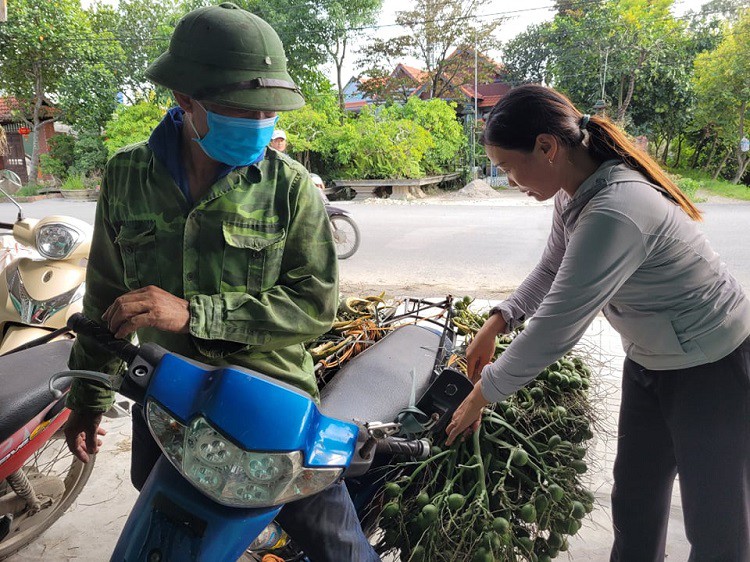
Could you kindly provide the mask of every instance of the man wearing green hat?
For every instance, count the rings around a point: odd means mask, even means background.
[[[300,108],[305,102],[287,72],[283,47],[275,31],[263,20],[229,2],[192,11],[178,22],[167,51],[147,69],[147,78],[172,90],[179,106],[171,109],[146,141],[119,150],[107,163],[101,187],[88,270],[84,312],[91,319],[102,319],[119,338],[136,333],[140,342],[154,342],[169,350],[214,365],[237,365],[262,372],[318,396],[311,357],[302,343],[328,330],[335,316],[338,296],[336,256],[324,207],[310,177],[301,165],[277,151],[267,149],[279,112]],[[318,495],[286,505],[277,519],[312,560],[349,561],[380,560],[365,538],[345,487],[339,482]],[[73,412],[65,429],[69,448],[84,463],[100,448],[101,414],[111,406],[114,394],[91,382],[76,380],[67,402]],[[140,406],[133,411],[131,479],[140,490],[161,453],[149,432]],[[121,363],[98,349],[92,341],[81,336],[73,348],[69,367],[116,373]]]

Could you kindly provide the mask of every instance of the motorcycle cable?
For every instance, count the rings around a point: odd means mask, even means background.
[[[65,334],[70,334],[71,330],[66,326],[65,326],[40,337],[30,341],[11,350],[1,355],[6,356],[25,350],[45,344]]]

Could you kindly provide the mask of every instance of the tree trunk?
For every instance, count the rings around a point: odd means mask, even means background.
[[[705,130],[701,138],[691,161],[689,167],[693,169],[696,168],[700,154],[703,148],[705,148],[708,138],[708,134]]]
[[[635,72],[632,72],[630,76],[628,84],[628,89],[625,98],[618,109],[616,120],[618,123],[622,124],[624,120],[625,115],[633,94],[635,83]]]
[[[661,146],[662,144],[663,138],[661,135],[657,135],[654,140],[654,154],[658,159],[658,156],[661,150]]]
[[[629,79],[628,89],[625,98],[620,106],[618,110],[617,121],[622,123],[630,103],[631,103],[634,90],[637,71],[641,68],[648,54],[646,50],[641,50],[636,67],[632,69]]]
[[[716,180],[719,176],[730,156],[732,152],[730,150],[726,152],[726,153],[719,166],[716,170],[712,176],[712,180]]]
[[[743,175],[747,167],[747,162],[748,158],[746,154],[742,152],[738,143],[735,148],[735,150],[737,161],[737,173],[731,183],[738,184]],[[744,118],[747,107],[747,101],[743,101],[741,105],[740,111],[739,132],[738,139],[742,139],[744,136]]]
[[[750,163],[750,157],[745,156],[738,164],[738,170],[736,175],[732,182],[737,185],[744,175],[747,170],[748,166]]]
[[[29,183],[36,184],[38,179],[38,173],[40,158],[39,149],[40,151],[40,143],[39,138],[41,131],[41,120],[40,116],[44,95],[44,86],[41,65],[39,62],[33,64],[33,70],[35,78],[34,91],[34,102],[32,122],[32,134],[33,144],[31,161],[29,169]]]
[[[672,140],[671,135],[671,133],[668,133],[666,137],[666,143],[662,156],[662,162],[666,165],[668,162],[668,158],[670,146]]]
[[[713,139],[712,145],[710,150],[709,155],[705,163],[702,168],[703,171],[707,171],[709,169],[711,161],[712,161],[715,155],[716,149],[718,145],[719,138],[717,133]]]
[[[674,167],[679,169],[681,156],[681,151],[684,138],[684,136],[680,134],[678,141],[678,145],[676,161],[675,160]]]
[[[343,44],[341,56],[335,59],[337,75],[338,96],[340,111],[340,124],[343,125],[345,118],[345,105],[343,88],[342,77],[342,72],[344,57],[345,59],[347,38],[343,37]]]

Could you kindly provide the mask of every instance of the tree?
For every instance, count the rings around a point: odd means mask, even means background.
[[[746,171],[750,162],[748,155],[740,150],[740,141],[746,133],[746,124],[750,118],[750,53],[746,37],[750,36],[750,10],[745,10],[734,25],[727,24],[727,30],[721,42],[713,51],[703,53],[695,59],[695,86],[698,97],[699,114],[705,123],[710,122],[720,136],[731,147],[736,159],[736,171],[732,183],[738,183]]]
[[[120,0],[115,8],[100,1],[91,6],[89,12],[93,30],[98,33],[113,33],[125,54],[119,61],[107,61],[108,65],[116,64],[116,72],[120,80],[120,90],[125,100],[132,104],[144,99],[155,93],[159,99],[165,100],[171,94],[151,83],[145,77],[145,71],[150,64],[168,48],[171,34],[178,20],[187,10],[187,6],[177,0]]]
[[[0,74],[3,89],[18,99],[22,106],[20,117],[27,119],[32,132],[33,146],[30,170],[31,182],[36,180],[39,164],[40,133],[45,122],[65,117],[68,122],[81,128],[97,128],[114,108],[117,81],[108,64],[122,55],[119,46],[110,33],[93,31],[87,15],[80,7],[78,0],[16,0],[6,23],[0,26]],[[49,96],[58,99],[59,112],[50,114],[43,111],[43,105]]]
[[[474,50],[480,53],[489,51],[499,45],[494,33],[504,20],[500,18],[481,20],[477,17],[488,4],[490,0],[416,0],[413,9],[397,12],[396,23],[408,31],[403,35],[387,40],[377,38],[363,50],[362,66],[368,75],[384,75],[405,57],[411,57],[420,61],[427,74],[426,98],[440,97],[451,89],[473,80],[474,60]],[[480,80],[497,71],[496,65],[485,57],[478,57]],[[467,61],[465,56],[460,56],[460,51],[471,52],[471,61]],[[459,50],[459,56],[449,56]]]
[[[588,107],[604,93],[604,99],[612,101],[614,106],[613,117],[623,124],[638,86],[650,80],[649,69],[659,68],[662,61],[669,63],[669,57],[675,47],[673,40],[681,35],[681,24],[669,13],[673,0],[606,0],[599,9],[586,9],[578,5],[555,16],[549,42],[559,53],[552,61],[556,86],[571,94],[573,98],[588,102]],[[660,63],[648,65],[651,60]]]
[[[513,84],[529,83],[549,84],[551,79],[550,70],[550,60],[555,51],[549,38],[551,27],[551,22],[545,22],[540,24],[532,25],[504,45],[503,50],[503,61],[508,81]]]
[[[573,101],[584,109],[593,107],[595,101],[602,99],[611,104],[613,117],[621,123],[625,123],[634,100],[640,96],[645,106],[648,95],[643,95],[658,73],[661,81],[669,79],[673,61],[684,44],[681,23],[670,14],[670,7],[674,0],[603,0],[595,6],[572,1],[557,1],[557,13],[552,21],[532,27],[504,47],[507,69],[513,82],[540,81],[550,84],[569,95]]]
[[[349,43],[353,36],[362,34],[357,28],[374,22],[376,14],[381,8],[382,0],[320,0],[322,9],[318,13],[318,18],[324,21],[324,48],[329,58],[335,66],[336,70],[339,106],[341,113],[341,123],[343,123],[345,111],[344,92],[343,94],[344,84],[342,73],[343,66]]]

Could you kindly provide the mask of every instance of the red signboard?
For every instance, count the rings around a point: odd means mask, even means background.
[[[28,127],[24,127],[19,127],[18,132],[19,134],[24,136],[29,134],[31,133],[31,129]]]

